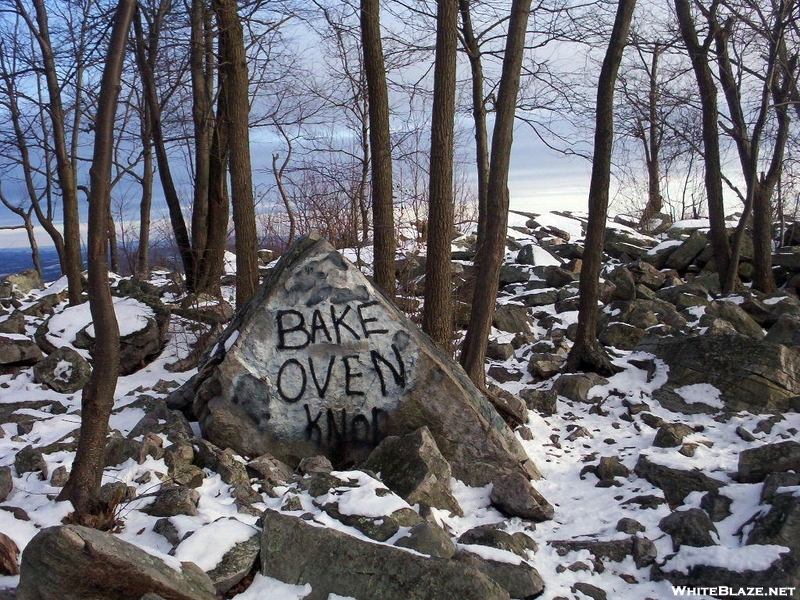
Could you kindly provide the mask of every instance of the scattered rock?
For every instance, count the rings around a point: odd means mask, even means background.
[[[680,446],[683,442],[683,438],[694,433],[694,429],[686,424],[680,423],[666,423],[659,428],[653,442],[653,447],[667,448]]]
[[[19,549],[15,542],[4,533],[0,533],[0,575],[5,576],[14,576],[19,574],[19,563],[18,561]]]
[[[155,593],[171,600],[216,600],[216,595],[211,580],[193,563],[183,562],[179,572],[146,552],[110,534],[86,527],[68,525],[44,529],[30,541],[23,552],[20,579],[17,595],[18,600],[119,600],[123,598],[137,598],[146,593]]]
[[[359,598],[380,598],[384,600],[425,600],[439,598],[458,598],[462,600],[508,600],[508,593],[479,570],[451,560],[417,555],[391,546],[375,544],[358,539],[333,529],[316,527],[298,518],[268,510],[264,514],[260,557],[262,574],[293,584],[310,584],[314,590],[309,600],[322,600],[332,593]]]
[[[512,598],[526,599],[532,599],[540,596],[545,586],[544,582],[537,570],[525,562],[521,561],[517,564],[508,562],[486,559],[467,551],[459,551],[456,557],[456,561],[464,565],[482,572],[493,581],[497,583],[508,592]]]
[[[3,278],[3,282],[12,284],[17,290],[23,294],[27,294],[35,289],[41,289],[45,286],[43,280],[40,274],[34,269],[28,269],[19,273],[8,275]]]
[[[520,396],[526,403],[527,409],[534,410],[543,416],[550,416],[556,414],[557,410],[557,393],[553,390],[542,390],[527,388],[520,391]]]
[[[646,331],[627,323],[617,322],[612,322],[607,325],[600,334],[598,339],[605,345],[624,350],[633,350],[646,334]]]
[[[536,552],[537,546],[533,539],[521,532],[517,532],[512,534],[499,529],[494,525],[482,525],[473,528],[461,535],[458,539],[459,544],[478,545],[487,546],[511,552],[523,558],[528,558],[528,552]]]
[[[391,436],[384,439],[372,453],[362,467],[380,474],[382,480],[387,486],[410,504],[424,503],[429,506],[448,510],[458,515],[463,515],[462,510],[450,490],[451,467],[441,454],[428,428],[424,427],[403,437]]]
[[[0,502],[4,502],[6,500],[13,489],[13,480],[10,467],[6,466],[2,466],[0,469]]]
[[[181,486],[163,487],[156,493],[155,502],[139,510],[154,517],[169,517],[177,515],[188,515],[193,516],[197,514],[197,507],[200,496],[197,490]]]
[[[250,573],[258,558],[261,542],[260,535],[255,534],[248,540],[235,544],[229,551],[225,553],[216,567],[207,573],[218,593],[225,593]]]
[[[456,549],[451,537],[439,526],[428,521],[422,521],[410,529],[407,536],[401,538],[394,543],[399,547],[409,548],[430,556],[448,559],[454,557]]]
[[[586,582],[577,582],[571,586],[570,590],[574,593],[579,592],[583,595],[595,600],[606,600],[607,596],[606,592],[600,588]]]
[[[28,445],[17,452],[14,461],[15,468],[19,476],[28,472],[39,472],[42,480],[47,479],[48,468],[42,452],[31,445]]]
[[[36,344],[29,338],[22,335],[4,334],[0,336],[0,365],[17,366],[26,366],[35,364],[43,358],[42,352]]]
[[[490,498],[492,503],[500,512],[509,517],[517,517],[538,522],[551,519],[554,514],[554,509],[533,487],[528,479],[517,473],[509,473],[495,480]]]
[[[697,507],[691,509],[673,512],[659,522],[659,528],[671,536],[673,543],[673,548],[676,552],[683,545],[702,547],[716,545],[715,537],[718,537],[717,530],[705,512]]]
[[[599,401],[598,397],[594,396],[590,398],[589,393],[594,386],[608,384],[608,380],[594,373],[579,373],[575,374],[561,374],[555,382],[552,389],[558,394],[574,401],[593,403]]]
[[[91,366],[78,352],[67,346],[59,348],[35,365],[33,369],[35,381],[43,384],[57,392],[67,394],[76,392],[84,388],[88,382],[91,375]]]
[[[718,522],[723,520],[732,514],[730,508],[732,503],[732,499],[720,493],[716,490],[711,490],[705,494],[701,500],[700,506],[709,516],[712,522]]]
[[[696,469],[690,470],[683,470],[655,463],[647,455],[641,454],[637,462],[634,471],[638,475],[663,490],[668,503],[675,505],[681,504],[686,496],[693,491],[707,491],[716,490],[724,484],[720,481],[715,479]]]
[[[769,473],[791,471],[800,472],[800,443],[793,441],[785,441],[747,449],[740,452],[736,480],[742,483],[756,483],[764,480]]]

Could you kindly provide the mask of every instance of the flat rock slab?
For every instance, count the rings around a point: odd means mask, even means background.
[[[44,529],[33,538],[23,551],[20,580],[16,600],[138,600],[147,593],[155,593],[167,600],[216,600],[215,588],[207,575],[194,563],[181,563],[182,570],[178,571],[137,547],[110,534],[86,527],[69,525]]]
[[[220,446],[248,455],[270,454],[293,466],[306,457],[323,454],[337,466],[359,463],[388,435],[403,435],[427,425],[443,456],[452,464],[453,475],[471,485],[487,485],[501,472],[517,472],[533,479],[541,476],[502,419],[456,363],[443,353],[353,266],[324,240],[311,236],[299,239],[284,255],[252,300],[235,317],[190,383],[195,397],[193,406],[205,437]]]
[[[716,387],[721,393],[720,398],[728,410],[735,411],[745,410],[754,413],[780,413],[800,407],[800,350],[732,333],[712,335],[680,336],[665,338],[648,337],[636,346],[636,350],[648,352],[665,361],[669,367],[668,383],[654,394],[668,409],[681,411],[690,406],[670,404],[671,389],[703,383]]]
[[[386,545],[370,543],[335,530],[313,525],[295,517],[267,509],[264,515],[261,549],[261,573],[289,584],[310,584],[314,590],[305,600],[324,600],[332,593],[361,600],[451,600],[508,600],[509,594],[479,570],[452,560],[423,556]]]

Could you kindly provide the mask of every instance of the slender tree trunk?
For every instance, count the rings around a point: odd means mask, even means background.
[[[453,321],[451,246],[454,216],[453,178],[454,132],[458,6],[458,0],[437,0],[437,28],[435,57],[433,103],[431,122],[431,140],[426,274],[422,328],[441,348],[449,350],[452,341]]]
[[[724,207],[719,144],[717,94],[715,82],[709,66],[707,49],[700,44],[690,9],[690,0],[674,0],[681,36],[688,50],[697,83],[701,101],[705,175],[705,180],[712,247],[721,284],[725,290],[731,291],[737,283],[728,276],[736,270],[729,271],[731,252],[726,227]]]
[[[296,220],[293,208],[289,197],[284,185],[283,178],[284,171],[291,159],[292,149],[291,143],[289,143],[287,154],[279,167],[278,162],[280,158],[277,153],[273,154],[272,163],[273,174],[275,178],[277,187],[286,211],[289,222],[289,233],[286,245],[291,245],[294,240],[296,232]]]
[[[118,243],[115,223],[109,210],[107,225],[108,230],[107,234],[108,238],[108,245],[110,261],[110,270],[115,273],[119,274],[120,271],[119,266],[119,258]]]
[[[150,224],[153,187],[153,171],[152,146],[149,123],[149,117],[147,113],[146,102],[142,108],[141,138],[143,147],[142,153],[143,157],[143,168],[141,182],[142,193],[140,207],[139,245],[137,255],[137,265],[136,272],[137,276],[144,278],[148,276],[150,271]]]
[[[661,126],[658,114],[658,106],[660,97],[658,82],[658,73],[659,59],[661,52],[659,44],[655,44],[652,55],[649,76],[648,111],[648,129],[647,140],[645,141],[647,158],[646,163],[648,175],[648,200],[640,221],[642,227],[648,228],[651,218],[662,210],[663,202],[660,187],[660,160],[661,138]]]
[[[75,511],[73,520],[81,524],[102,525],[91,517],[103,511],[98,499],[104,466],[104,451],[109,418],[113,405],[119,367],[119,330],[108,282],[107,225],[110,212],[110,189],[114,125],[126,44],[136,0],[120,0],[115,14],[107,58],[102,76],[95,127],[95,139],[93,159],[90,174],[88,251],[89,259],[88,284],[89,304],[95,331],[95,340],[92,354],[94,366],[90,380],[82,394],[81,405],[81,427],[77,450],[69,480],[59,496],[63,500],[71,500]]]
[[[255,293],[259,278],[257,255],[257,240],[249,140],[249,82],[242,27],[235,0],[213,0],[220,34],[221,68],[227,96],[226,100],[228,129],[229,167],[236,247],[236,303],[240,308]]]
[[[461,29],[471,70],[471,81],[472,111],[475,128],[476,158],[478,195],[477,246],[483,242],[487,218],[487,193],[490,169],[488,132],[486,118],[487,113],[484,92],[484,79],[480,47],[475,37],[471,19],[470,0],[459,0],[462,25]]]
[[[389,102],[380,28],[380,0],[361,0],[361,32],[364,57],[364,68],[367,84],[369,115],[369,141],[371,149],[372,203],[374,242],[374,276],[376,285],[392,299],[395,294],[396,283],[395,270],[395,245],[392,160],[391,151]]]
[[[161,112],[158,100],[153,70],[151,62],[152,56],[147,56],[144,34],[138,14],[134,20],[136,60],[141,77],[143,90],[147,104],[150,121],[150,129],[164,197],[167,204],[171,223],[186,277],[187,289],[194,289],[194,258],[182,210],[181,202],[173,180],[163,135],[161,123]]]
[[[51,118],[53,142],[59,185],[61,191],[63,212],[64,263],[63,267],[68,281],[68,299],[70,305],[80,304],[82,289],[81,273],[83,265],[81,251],[80,224],[76,174],[68,152],[65,129],[65,116],[61,96],[61,88],[51,42],[46,8],[44,0],[32,0],[36,15],[38,32],[31,22],[30,27],[38,41],[41,52],[49,99],[48,111]],[[17,4],[21,8],[21,1],[17,0]]]
[[[472,306],[469,324],[460,359],[467,373],[475,384],[482,389],[486,387],[485,361],[486,357],[486,344],[491,328],[497,296],[500,272],[506,244],[509,203],[508,180],[517,99],[531,0],[513,0],[507,34],[501,79],[498,91],[487,194],[486,219],[483,242],[479,244],[476,259],[476,280],[484,283],[480,291],[473,294]]]
[[[615,21],[598,82],[593,160],[589,194],[589,214],[579,289],[579,310],[577,335],[565,366],[568,372],[591,371],[606,375],[613,374],[616,370],[597,340],[597,326],[599,291],[599,279],[602,266],[602,254],[608,210],[611,160],[614,133],[613,126],[615,84],[635,5],[635,0],[619,0]]]
[[[206,250],[208,226],[210,169],[210,155],[214,124],[213,101],[213,89],[208,86],[208,79],[206,71],[206,29],[207,21],[206,14],[209,10],[206,0],[192,0],[191,9],[191,25],[190,58],[193,103],[192,110],[195,135],[195,153],[194,194],[192,214],[192,244],[195,260],[195,269],[203,259]]]
[[[36,241],[34,226],[29,213],[26,214],[24,219],[26,232],[31,250],[32,260],[35,269],[40,277],[44,277],[37,240]]]

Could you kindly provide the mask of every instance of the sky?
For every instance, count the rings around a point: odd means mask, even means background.
[[[568,210],[583,211],[587,210],[590,163],[583,158],[563,155],[546,147],[525,124],[516,128],[509,178],[509,185],[512,209],[530,212],[544,212],[552,210]],[[0,249],[28,247],[26,232],[21,230],[0,230]],[[0,206],[0,227],[19,224],[21,220],[4,208]],[[166,213],[160,193],[157,177],[153,192],[157,196],[153,211],[154,218]],[[42,247],[52,246],[50,238],[41,228],[37,227],[37,239]],[[271,176],[254,172],[254,184],[258,185],[259,181],[266,182]],[[81,212],[84,222],[86,213],[86,202],[81,199]],[[81,229],[85,239],[85,223]]]

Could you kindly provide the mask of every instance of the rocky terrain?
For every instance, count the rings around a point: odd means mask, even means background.
[[[364,335],[391,336],[369,349],[374,371],[353,371],[347,360],[306,364],[332,366],[305,376],[305,388],[282,387],[286,406],[299,409],[301,394],[339,382],[355,396],[363,383],[384,388],[388,419],[376,448],[365,436],[381,419],[348,420],[364,447],[352,455],[313,456],[305,449],[247,446],[255,438],[246,427],[270,427],[281,436],[294,423],[291,413],[257,411],[244,400],[261,394],[258,379],[280,379],[285,363],[302,364],[300,331],[332,337],[335,323],[362,331],[341,312],[302,330],[299,320],[277,324],[286,355],[268,371],[245,377],[259,333],[272,331],[259,318],[235,313],[228,303],[183,295],[173,275],[158,271],[148,282],[114,281],[122,337],[122,363],[108,445],[103,493],[117,504],[118,528],[109,534],[62,523],[72,506],[55,500],[73,460],[80,417],[80,391],[91,373],[92,328],[87,304],[67,308],[61,280],[47,286],[27,272],[0,283],[0,416],[0,598],[257,599],[554,599],[674,598],[673,586],[728,586],[696,597],[729,597],[741,587],[800,588],[800,286],[800,225],[788,232],[773,256],[780,293],[766,296],[748,290],[722,298],[703,222],[662,223],[653,236],[637,233],[624,218],[607,226],[600,337],[621,372],[611,377],[560,373],[576,329],[583,216],[568,214],[513,215],[494,326],[488,349],[497,410],[469,393],[461,372],[431,350],[400,312],[370,313],[372,295],[356,296]],[[418,309],[424,258],[408,252],[397,261],[410,292],[398,302],[409,314]],[[315,287],[301,282],[281,296],[264,292],[257,306],[308,306]],[[454,271],[467,297],[474,241],[468,235],[453,242]],[[314,422],[321,438],[345,431],[337,414]],[[217,342],[200,359],[192,348],[210,329]],[[745,245],[739,271],[745,282],[752,276],[752,249]],[[435,388],[411,368],[445,375]],[[264,256],[265,276],[276,281],[280,270]],[[351,292],[363,284],[360,276],[344,269]],[[392,345],[403,339],[403,363],[393,362]],[[399,381],[413,402],[392,394]],[[503,462],[510,456],[523,466],[511,468]],[[257,358],[270,364],[266,346]],[[491,443],[476,439],[482,427]],[[797,588],[782,597],[800,597]]]

